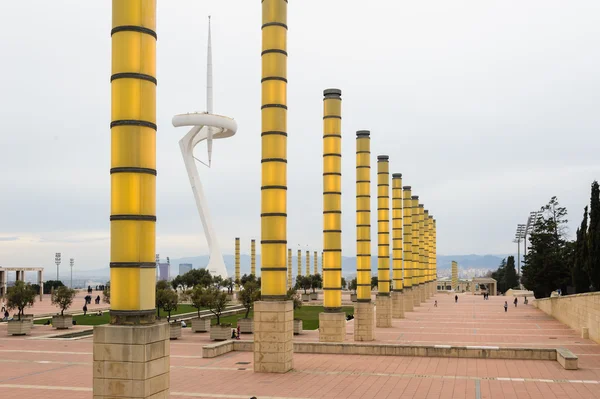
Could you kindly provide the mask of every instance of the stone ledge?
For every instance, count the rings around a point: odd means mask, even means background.
[[[532,360],[557,360],[565,369],[572,370],[578,369],[577,358],[571,351],[561,348],[515,348],[488,346],[468,346],[432,345],[410,345],[348,342],[340,343],[316,342],[293,342],[293,353],[327,354],[367,355],[386,356],[427,357],[458,358],[499,359]],[[254,345],[253,341],[228,341],[219,343],[203,346],[203,358],[213,358],[232,351],[252,352]],[[561,362],[560,357],[566,361]]]

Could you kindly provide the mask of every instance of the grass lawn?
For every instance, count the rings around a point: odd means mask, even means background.
[[[72,317],[76,321],[77,325],[97,325],[108,324],[110,320],[108,311],[104,311],[102,316],[96,316],[92,313],[86,316],[80,315]],[[171,312],[172,317],[176,315],[194,312],[197,312],[197,309],[190,305],[184,304],[179,305],[177,311]],[[34,321],[34,324],[45,324],[49,319],[40,319]],[[167,314],[161,310],[160,315],[161,318],[166,318]]]
[[[316,330],[319,326],[319,313],[323,312],[324,308],[320,306],[304,306],[294,311],[294,317],[303,320],[303,329],[308,330]],[[235,327],[237,324],[237,320],[243,318],[246,314],[238,314],[224,317],[221,317],[221,323],[230,324]],[[343,307],[341,310],[347,314],[354,314],[354,307]],[[216,324],[216,319],[212,319],[212,325]],[[253,312],[250,312],[249,317],[253,318]]]

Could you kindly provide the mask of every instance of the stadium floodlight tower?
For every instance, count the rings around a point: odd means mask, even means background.
[[[213,227],[208,208],[208,204],[202,186],[196,163],[197,161],[211,168],[213,140],[228,138],[236,134],[237,130],[237,123],[231,118],[213,114],[213,79],[210,16],[209,17],[208,51],[207,74],[207,111],[200,113],[188,113],[174,116],[172,122],[174,127],[193,127],[179,142],[182,154],[198,210],[203,226],[209,248],[209,261],[207,268],[212,275],[218,275],[224,278],[228,277],[223,257]],[[203,141],[207,142],[208,158],[208,163],[202,162],[194,156],[194,148]]]

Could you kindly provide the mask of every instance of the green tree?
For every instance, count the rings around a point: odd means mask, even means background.
[[[371,281],[371,288],[372,290],[378,287],[378,277],[376,276],[372,276]]]
[[[107,283],[104,288],[103,293],[103,298],[102,298],[104,303],[110,304],[110,283]]]
[[[519,288],[519,284],[518,277],[515,267],[515,261],[514,256],[509,256],[507,260],[506,265],[504,277],[504,284],[507,290],[512,289]]]
[[[260,288],[256,282],[256,281],[249,280],[243,285],[243,289],[240,292],[239,298],[241,303],[246,309],[245,318],[248,318],[250,310],[252,309],[254,302],[260,300],[261,295]]]
[[[26,307],[30,307],[34,304],[36,295],[36,291],[32,288],[30,284],[27,284],[23,281],[16,281],[14,286],[9,288],[7,294],[7,303],[6,307],[10,310],[17,309],[18,311],[18,316],[19,322],[21,319],[21,315],[24,315],[24,310]]]
[[[497,290],[501,292],[505,292],[507,291],[506,282],[505,284],[506,267],[507,265],[506,258],[504,258],[498,268],[495,272],[491,273],[491,278],[495,279],[497,282]]]
[[[598,182],[594,181],[592,184],[591,193],[589,226],[588,249],[587,271],[591,281],[594,291],[600,291],[600,188]]]
[[[588,245],[589,242],[588,237],[588,208],[587,205],[584,209],[584,213],[582,222],[576,233],[576,239],[574,251],[575,251],[572,272],[572,285],[575,287],[576,293],[584,293],[590,291],[590,277],[588,273],[589,250]]]
[[[178,307],[178,300],[179,300],[177,292],[171,289],[164,289],[161,294],[162,296],[161,300],[162,306],[163,311],[167,312],[168,316],[168,320],[170,320],[172,311],[176,311]]]
[[[244,286],[247,282],[252,281],[256,282],[257,281],[256,277],[252,274],[249,275],[245,274],[241,277],[240,281],[242,286]]]
[[[299,309],[303,304],[301,298],[296,289],[289,289],[286,294],[286,300],[293,301],[293,306],[294,310]]]
[[[51,303],[54,305],[59,307],[61,311],[61,316],[64,316],[64,311],[68,309],[72,304],[76,295],[76,291],[65,286],[62,286],[55,290],[51,297]]]
[[[528,290],[532,290],[536,298],[542,298],[550,296],[551,292],[559,288],[564,292],[571,279],[570,267],[571,261],[570,257],[571,249],[566,240],[567,210],[559,204],[557,197],[552,197],[549,203],[541,208],[542,217],[537,220],[529,237],[530,242],[529,253],[525,255],[525,264],[523,268],[522,283]]]
[[[354,294],[356,294],[357,288],[357,278],[353,278],[350,283],[349,285],[349,289],[353,291]]]
[[[317,275],[313,275],[309,276],[311,281],[311,287],[313,291],[314,294],[315,292],[315,290],[319,288],[322,288],[322,279],[320,274],[315,274]]]
[[[347,283],[345,278],[343,276],[341,279],[341,286],[344,290],[347,286]]]
[[[223,286],[227,288],[229,294],[233,294],[233,290],[235,286],[235,283],[233,279],[232,278],[228,278],[224,280],[223,281]]]
[[[196,308],[198,313],[198,317],[200,318],[200,310],[203,306],[203,297],[205,289],[205,288],[201,286],[197,286],[188,292],[188,297],[192,306]]]
[[[45,282],[44,281],[43,292],[45,294],[51,294],[53,288],[56,289],[64,285],[61,281],[55,280],[49,280]]]
[[[163,280],[159,280],[161,281],[157,281],[156,285],[155,296],[155,304],[157,311],[157,317],[161,318],[160,317],[160,309],[163,308],[164,303],[167,299],[165,293],[168,290],[170,290],[169,284],[165,281]]]
[[[220,325],[220,318],[222,313],[225,309],[229,301],[227,294],[219,290],[214,287],[210,287],[204,291],[203,301],[202,302],[205,307],[209,308],[211,312],[216,316],[217,320],[217,325]]]

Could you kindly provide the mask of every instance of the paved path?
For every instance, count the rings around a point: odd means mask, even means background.
[[[49,295],[43,295],[42,301],[39,300],[39,296],[36,296],[36,300],[33,306],[25,309],[25,314],[34,314],[35,316],[42,315],[55,314],[59,312],[59,308],[51,304],[51,296]],[[88,295],[86,290],[78,290],[75,298],[72,307],[67,310],[67,313],[83,313],[82,309],[85,302],[84,297]],[[96,305],[94,301],[98,295],[102,298],[102,291],[94,291],[90,294],[92,297],[92,303],[87,305],[89,313],[99,310],[104,310],[109,308],[109,305],[100,301],[100,305]],[[10,313],[16,313],[16,310]]]
[[[461,343],[475,342],[479,344],[567,346],[579,356],[581,369],[576,371],[566,371],[555,361],[542,361],[424,358],[399,357],[295,354],[293,371],[284,375],[255,374],[252,370],[253,353],[235,352],[213,359],[202,359],[202,346],[210,342],[206,334],[194,334],[188,329],[184,329],[183,339],[171,343],[171,397],[176,399],[191,398],[249,398],[254,395],[259,399],[326,398],[528,398],[573,398],[596,399],[600,397],[600,345],[578,338],[576,333],[531,307],[512,307],[505,315],[502,306],[504,299],[491,297],[489,301],[463,294],[456,305],[449,296],[437,295],[438,308],[433,308],[433,298],[408,316],[406,320],[394,321],[393,329],[377,329],[377,339],[398,342]],[[91,338],[69,341],[40,339],[39,337],[53,332],[48,326],[36,326],[32,338],[7,337],[4,325],[0,325],[0,398],[9,399],[36,396],[65,399],[92,398],[92,342]],[[313,331],[297,339],[306,339],[317,336]],[[353,323],[348,323],[349,332]]]

